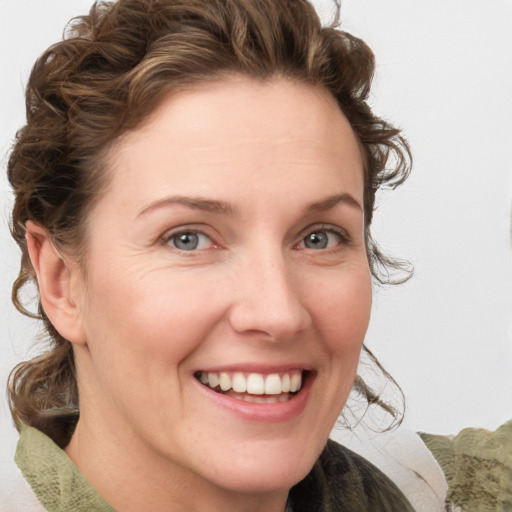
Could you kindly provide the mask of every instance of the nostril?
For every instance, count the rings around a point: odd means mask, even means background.
[[[231,313],[230,318],[230,324],[236,332],[242,334],[256,338],[261,337],[262,341],[275,342],[273,343],[291,341],[300,333],[306,330],[310,321],[309,312],[299,304],[296,305],[292,308],[280,308],[276,307],[269,309],[269,304],[263,305],[238,304]]]

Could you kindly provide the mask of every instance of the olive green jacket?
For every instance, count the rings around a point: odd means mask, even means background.
[[[512,422],[507,422],[494,432],[481,429],[464,429],[456,437],[449,437],[424,433],[420,434],[424,442],[434,455],[444,472],[448,485],[448,499],[450,503],[459,507],[464,512],[512,512]]]

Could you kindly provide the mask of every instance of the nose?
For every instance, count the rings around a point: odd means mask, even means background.
[[[240,266],[237,277],[233,283],[234,287],[234,298],[229,315],[230,324],[237,333],[247,333],[259,335],[274,341],[288,341],[293,339],[300,333],[306,330],[311,323],[310,313],[304,302],[301,289],[300,276],[286,260],[282,254],[268,254],[264,255],[260,252],[258,257],[250,258],[245,264]]]

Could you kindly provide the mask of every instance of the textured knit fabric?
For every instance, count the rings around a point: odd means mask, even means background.
[[[290,491],[290,501],[293,512],[414,512],[412,507],[401,492],[390,479],[368,461],[336,442],[329,440],[320,458],[309,475]]]
[[[15,461],[41,503],[50,512],[114,512],[113,508],[108,505],[88,482],[68,456],[48,437],[37,429],[22,424],[20,440],[16,449]]]
[[[361,422],[351,429],[337,428],[331,434],[331,438],[355,452],[376,466],[393,481],[409,501],[416,512],[446,512],[446,501],[448,486],[443,472],[436,459],[417,433],[406,425],[402,425],[396,429],[389,431],[376,433],[368,424]]]
[[[508,422],[494,432],[481,429],[466,429],[460,432],[457,436],[452,438],[424,433],[420,434],[425,443],[435,456],[444,472],[449,486],[448,497],[451,503],[458,506],[465,512],[512,512],[512,422]]]
[[[290,491],[289,505],[294,512],[413,512],[412,508],[398,488],[379,470],[363,458],[333,441],[329,441],[325,449],[310,474]],[[51,512],[105,512],[114,510],[98,494],[63,451],[49,437],[31,427],[23,425],[15,459],[24,476],[45,508]]]

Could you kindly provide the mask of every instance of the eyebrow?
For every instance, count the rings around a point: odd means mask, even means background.
[[[176,196],[171,196],[163,198],[151,203],[140,212],[136,217],[140,217],[162,207],[176,205],[182,205],[188,208],[213,213],[234,215],[238,211],[237,207],[224,201],[207,199],[198,197]],[[351,195],[347,193],[343,193],[330,196],[321,200],[313,202],[306,207],[306,211],[311,212],[317,212],[328,211],[338,204],[342,203],[362,211],[363,209],[359,202]]]
[[[150,204],[141,211],[136,217],[140,217],[155,210],[165,206],[182,205],[191,209],[213,213],[228,214],[232,215],[236,212],[237,208],[230,204],[223,201],[206,199],[198,197],[176,196],[170,196],[156,201]]]
[[[363,206],[350,194],[346,193],[339,194],[333,195],[319,201],[314,202],[309,205],[305,210],[312,212],[320,212],[329,210],[338,204],[342,203],[355,208],[363,212]]]

